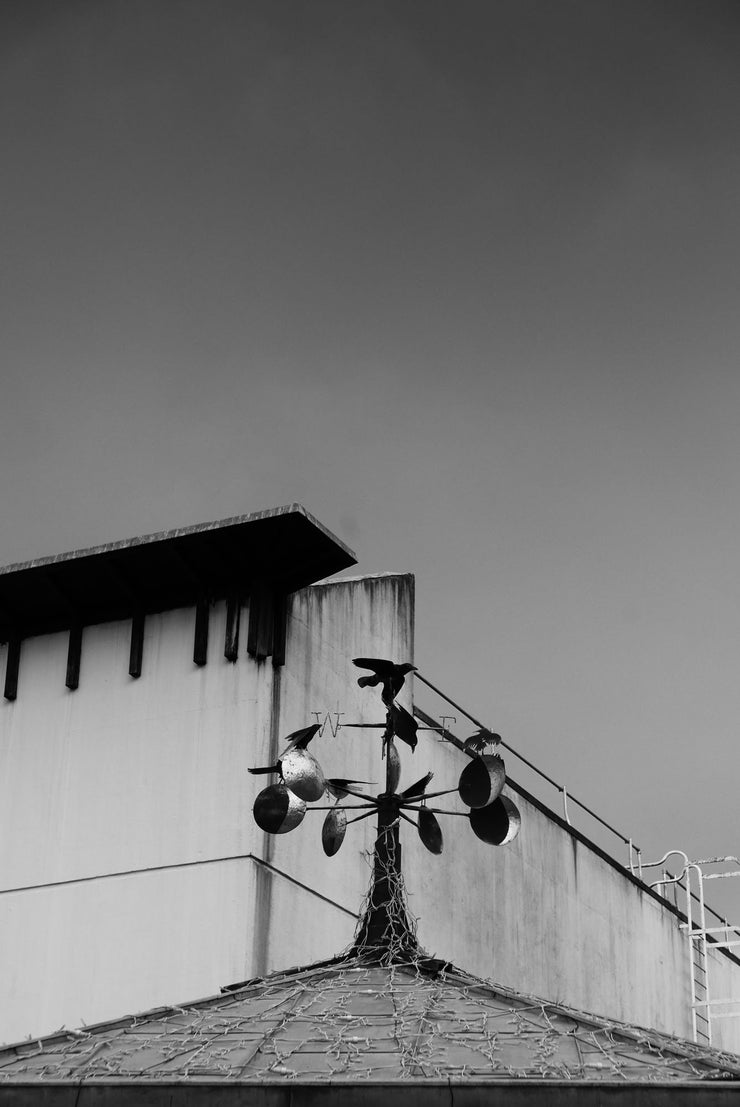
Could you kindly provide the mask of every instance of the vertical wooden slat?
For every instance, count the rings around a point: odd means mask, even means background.
[[[140,678],[142,670],[143,649],[145,622],[145,615],[143,611],[138,610],[133,614],[131,630],[129,673],[132,678]]]
[[[238,596],[232,595],[227,602],[227,612],[224,651],[225,658],[234,663],[238,657],[240,617],[241,604]]]
[[[77,690],[79,683],[81,656],[82,632],[82,628],[81,624],[74,624],[70,629],[67,661],[66,682],[66,687],[71,690]]]
[[[283,593],[275,595],[272,661],[274,666],[283,666],[285,662],[287,626],[287,596]]]
[[[210,604],[207,597],[201,596],[198,600],[196,606],[196,612],[194,642],[193,663],[199,666],[204,666],[207,661]]]
[[[20,636],[14,636],[9,639],[6,663],[4,694],[5,700],[15,701],[17,694],[21,641]]]
[[[264,659],[271,655],[273,648],[274,616],[274,597],[271,591],[266,591],[263,595],[259,614],[257,648],[256,655],[258,659]]]
[[[263,660],[272,653],[273,643],[273,637],[274,605],[272,592],[263,583],[254,583],[250,595],[250,601],[248,635],[248,652],[257,660]]]
[[[257,648],[261,588],[257,582],[253,582],[250,589],[248,618],[247,651],[250,656],[255,657]]]
[[[259,613],[259,633],[257,641],[257,658],[268,658],[273,649],[273,634],[275,630],[275,597],[272,591],[267,591]]]

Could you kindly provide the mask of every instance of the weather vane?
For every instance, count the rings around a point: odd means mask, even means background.
[[[456,788],[427,792],[434,773],[430,772],[399,792],[401,765],[395,738],[416,749],[418,723],[408,711],[395,702],[409,672],[417,671],[411,663],[398,664],[385,659],[355,658],[352,663],[370,673],[357,678],[360,687],[381,687],[381,699],[387,711],[380,752],[386,763],[385,791],[375,797],[356,788],[370,782],[325,776],[319,763],[307,747],[321,728],[319,722],[287,735],[284,749],[273,765],[248,769],[251,774],[277,774],[281,780],[261,790],[252,809],[258,826],[267,833],[282,834],[298,828],[308,810],[327,811],[322,830],[322,844],[327,857],[336,854],[342,845],[348,825],[378,813],[378,849],[383,842],[384,863],[400,874],[400,850],[397,831],[402,819],[414,825],[423,844],[431,853],[440,854],[443,849],[443,834],[436,816],[464,814],[428,806],[428,801],[455,792],[469,809],[466,814],[475,835],[487,844],[502,845],[514,840],[522,824],[519,811],[509,798],[501,794],[506,780],[504,761],[496,751],[501,736],[481,728],[463,744],[469,760],[461,774]],[[334,805],[309,807],[328,794],[335,800]],[[389,831],[393,836],[392,849],[388,849]],[[363,811],[349,819],[347,811]],[[350,796],[363,802],[345,803]]]

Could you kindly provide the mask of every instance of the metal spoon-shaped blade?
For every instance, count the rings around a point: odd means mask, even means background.
[[[505,767],[503,759],[496,754],[473,757],[461,774],[458,787],[460,797],[466,805],[472,808],[482,808],[498,797],[505,783]]]
[[[470,822],[474,833],[484,842],[494,845],[503,845],[512,841],[518,834],[521,827],[521,817],[519,811],[513,802],[505,796],[499,796],[491,803],[484,807],[472,810],[469,815]]]
[[[322,829],[322,843],[325,854],[331,857],[337,853],[343,842],[346,833],[347,819],[345,812],[339,808],[329,811],[324,821]]]
[[[418,831],[422,842],[429,851],[435,854],[441,854],[443,849],[443,838],[441,828],[434,814],[426,808],[422,807],[418,811]]]
[[[395,746],[391,743],[388,747],[387,751],[388,763],[388,788],[391,793],[395,793],[399,782],[401,771],[401,765],[400,756]]]
[[[258,826],[267,833],[277,834],[288,833],[302,822],[306,809],[305,803],[286,788],[284,784],[276,784],[263,789],[256,798],[253,809],[253,815]]]
[[[407,788],[402,791],[401,796],[405,799],[411,799],[422,795],[433,777],[434,773],[430,771],[423,777]]]
[[[288,744],[288,748],[297,746],[304,749],[321,728],[321,724],[312,724],[311,726],[294,731],[285,737],[283,741]]]
[[[337,800],[344,799],[351,795],[355,795],[359,796],[365,794],[358,791],[356,787],[352,789],[348,786],[361,786],[365,785],[370,786],[373,782],[362,781],[345,778],[326,778],[326,786],[330,795]]]
[[[394,734],[401,740],[408,744],[414,750],[418,741],[417,736],[418,724],[412,715],[399,705],[394,703],[390,709],[393,721]]]
[[[462,771],[459,781],[458,790],[460,797],[465,804],[472,808],[483,808],[490,799],[491,783],[490,776],[481,757],[473,757]]]
[[[320,765],[311,753],[303,749],[292,749],[282,758],[281,763],[283,779],[288,788],[303,801],[310,802],[320,799],[326,788],[326,781]]]

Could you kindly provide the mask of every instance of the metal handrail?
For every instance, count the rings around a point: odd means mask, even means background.
[[[661,889],[670,883],[686,892],[686,924],[682,924],[688,937],[692,992],[692,1013],[695,1041],[697,1034],[697,1017],[705,1023],[705,1033],[710,1043],[712,1036],[712,1020],[719,1018],[740,1018],[740,997],[722,998],[710,998],[710,976],[708,950],[730,950],[740,945],[740,927],[731,924],[705,903],[704,894],[704,880],[740,876],[740,870],[715,873],[704,873],[702,866],[730,863],[740,864],[740,859],[734,855],[721,856],[692,862],[682,850],[670,850],[657,861],[644,863],[644,868],[662,868],[662,878],[652,883],[651,889]],[[677,856],[683,862],[683,871],[677,875],[672,874],[665,864],[670,856]],[[723,923],[720,927],[707,926],[706,917],[707,910]],[[697,980],[694,974],[695,966],[703,973],[703,980],[698,980],[699,988],[704,988],[704,998],[697,994]],[[699,924],[695,925],[692,915],[692,898],[699,904]],[[698,896],[691,888],[691,869],[695,871],[698,883]],[[737,1010],[727,1012],[714,1009],[730,1004]],[[694,948],[698,952],[700,959],[699,966],[694,961]],[[717,934],[724,934],[725,941],[718,941]]]
[[[658,862],[643,862],[641,848],[636,845],[631,837],[627,837],[570,792],[564,784],[560,784],[502,739],[499,744],[541,778],[562,794],[564,818],[567,824],[571,825],[568,808],[568,803],[573,803],[626,845],[629,850],[629,868],[631,873],[643,879],[643,869],[662,864],[671,853],[681,851],[670,851]],[[416,670],[413,678],[418,679],[447,703],[465,716],[468,720],[481,729],[490,730],[488,727]],[[697,865],[724,862],[740,863],[740,857],[732,855],[724,857],[693,862]],[[705,909],[721,921],[725,921],[721,915],[706,903]],[[704,879],[712,879],[714,875],[735,875],[733,874],[708,874]],[[691,898],[698,901],[699,897],[691,890]],[[633,859],[635,855],[637,862],[636,867]],[[676,879],[680,882],[681,876]]]
[[[629,867],[634,876],[633,851],[638,857],[638,870],[640,866],[641,849],[636,846],[631,838],[624,835],[575,796],[564,785],[560,784],[502,739],[499,744],[541,778],[560,792],[563,798],[565,821],[570,824],[568,809],[568,802],[576,805],[629,847],[630,855]],[[414,679],[420,680],[450,705],[460,712],[475,725],[484,730],[490,730],[464,708],[450,698],[417,670],[414,674]]]
[[[686,854],[679,850],[669,850],[664,856],[657,861],[650,862],[646,861],[641,862],[642,869],[662,867],[669,857],[675,854],[685,858],[684,868],[688,865],[700,867],[707,864],[713,864],[728,861],[740,863],[740,859],[734,856],[710,858],[690,862]],[[650,884],[651,889],[660,885],[672,883],[685,891],[685,885],[681,883],[684,876],[683,872],[677,875],[672,873],[668,869],[664,869],[664,878]],[[740,934],[740,926],[728,923],[726,918],[705,902],[705,909],[724,924],[718,930],[730,929]],[[735,873],[721,874],[702,874],[702,882],[722,876],[740,875]],[[701,898],[691,890],[690,895],[697,903],[701,903]]]
[[[711,999],[709,991],[709,974],[708,947],[729,952],[740,943],[740,927],[734,927],[705,902],[703,890],[703,880],[728,876],[740,876],[740,869],[725,873],[703,874],[701,866],[705,864],[730,863],[740,865],[740,856],[730,855],[692,862],[682,850],[669,850],[659,861],[643,862],[640,849],[627,837],[567,790],[565,784],[560,784],[522,755],[508,743],[496,736],[499,744],[541,778],[562,794],[564,820],[570,826],[568,807],[569,801],[584,811],[603,827],[629,847],[629,868],[634,877],[633,853],[637,855],[638,878],[644,882],[643,869],[663,866],[662,878],[650,884],[650,889],[664,896],[663,888],[670,884],[682,889],[686,897],[686,923],[680,926],[685,928],[688,940],[688,967],[691,984],[691,1013],[693,1036],[696,1042],[701,1032],[710,1044],[712,1039],[712,1020],[718,1018],[740,1017],[740,1012],[717,1011],[716,1007],[739,1004],[737,999]],[[415,677],[453,708],[482,730],[492,733],[488,727],[416,670]],[[665,869],[665,863],[672,854],[683,860],[683,870],[678,876]],[[707,911],[722,923],[722,927],[708,927],[706,921]],[[463,748],[463,744],[442,725],[442,735]],[[699,895],[691,887],[691,869],[696,873]],[[694,922],[692,900],[698,904],[698,927]],[[428,722],[434,721],[419,708],[418,715]],[[718,941],[713,935],[725,931],[725,941]],[[737,941],[730,938],[730,931],[739,936]],[[700,959],[698,966],[694,960],[695,950]],[[704,975],[697,979],[695,968]],[[698,994],[703,987],[705,999]],[[675,901],[676,912],[681,916]]]

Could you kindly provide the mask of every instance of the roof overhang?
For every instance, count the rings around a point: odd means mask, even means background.
[[[248,591],[256,582],[284,595],[356,564],[356,555],[298,503],[283,507],[140,537],[0,568],[0,640],[58,631],[76,623],[87,625],[129,617],[134,609],[150,613],[191,605],[203,595],[213,599]]]

